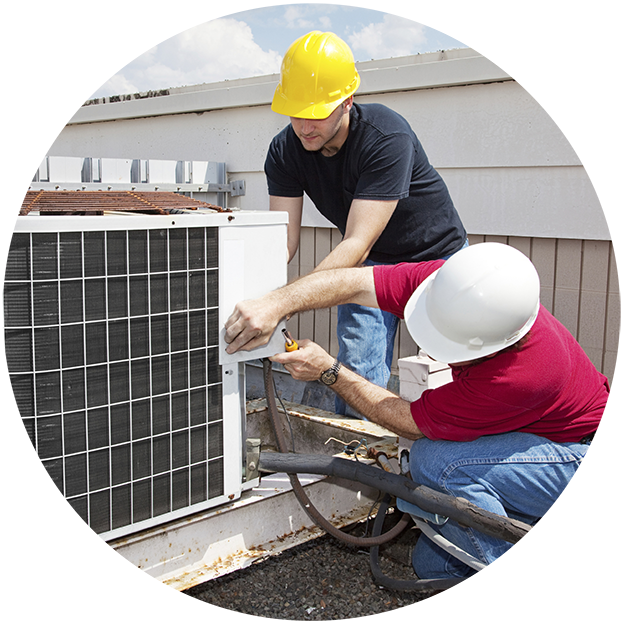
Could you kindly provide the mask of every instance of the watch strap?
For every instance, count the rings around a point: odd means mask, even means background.
[[[339,371],[342,365],[337,358],[332,366],[321,374],[320,381],[328,386],[332,385],[336,381]]]

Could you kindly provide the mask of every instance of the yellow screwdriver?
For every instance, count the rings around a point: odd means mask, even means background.
[[[283,329],[282,332],[284,336],[285,340],[285,350],[288,352],[296,351],[299,348],[297,343],[291,336],[287,329]]]

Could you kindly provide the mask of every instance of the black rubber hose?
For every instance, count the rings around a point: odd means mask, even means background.
[[[416,579],[410,580],[402,580],[389,577],[382,572],[379,562],[379,546],[375,545],[370,548],[370,567],[375,583],[392,590],[401,591],[415,591],[431,589],[444,590],[456,585],[467,578]],[[381,504],[375,519],[372,533],[374,536],[379,535],[382,529],[386,512],[390,501],[390,496],[386,494]]]
[[[520,521],[492,513],[478,507],[464,499],[445,494],[416,483],[404,476],[384,471],[376,467],[333,456],[262,452],[260,456],[260,468],[265,470],[289,473],[308,473],[338,477],[362,483],[416,505],[425,511],[446,516],[464,526],[476,529],[490,536],[516,544],[532,527]]]
[[[384,534],[378,536],[364,537],[354,536],[340,530],[331,524],[314,506],[305,492],[295,472],[284,471],[288,476],[294,493],[301,505],[312,521],[332,536],[347,543],[364,547],[379,545],[394,539],[412,522],[410,515],[404,514],[396,526]],[[280,454],[272,454],[276,456],[287,455],[291,456],[296,454],[287,454],[288,450],[282,429],[273,390],[273,379],[271,361],[263,359],[264,380],[268,409]]]

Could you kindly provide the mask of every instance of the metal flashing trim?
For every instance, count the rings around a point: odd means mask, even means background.
[[[69,125],[126,119],[190,113],[229,108],[269,105],[279,78],[278,74],[255,78],[220,82],[187,89],[171,90],[169,95],[156,98],[135,99],[111,103],[82,106],[71,119]],[[512,79],[508,75],[490,61],[471,49],[447,51],[356,64],[362,76],[362,82],[356,96],[383,91],[400,91],[492,82]]]

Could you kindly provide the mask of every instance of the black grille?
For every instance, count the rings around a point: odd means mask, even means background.
[[[218,228],[186,228],[76,232],[14,233],[11,243],[5,278],[4,300],[6,355],[14,394],[23,422],[42,461],[58,488],[95,532],[103,533],[166,514],[224,495],[221,367],[218,362]]]

